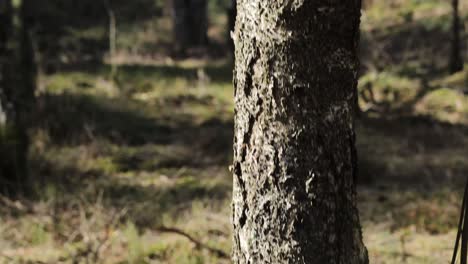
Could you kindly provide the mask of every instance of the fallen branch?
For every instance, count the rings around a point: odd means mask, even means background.
[[[202,248],[207,250],[214,254],[218,257],[228,259],[229,255],[225,252],[219,249],[215,248],[212,247],[194,238],[194,237],[187,233],[181,230],[176,228],[160,226],[156,230],[160,232],[172,233],[180,235],[186,238],[194,244],[198,248]]]

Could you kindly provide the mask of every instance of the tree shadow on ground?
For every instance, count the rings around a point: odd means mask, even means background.
[[[360,156],[360,170],[362,181],[369,183],[386,183],[423,185],[436,187],[445,184],[449,185],[462,183],[468,171],[468,162],[466,161],[468,141],[468,129],[465,125],[445,123],[423,116],[401,116],[390,118],[363,118],[358,124],[358,152]]]
[[[125,73],[124,77],[131,78],[131,77],[139,74],[149,76],[163,76],[167,78],[184,78],[188,80],[195,80],[201,76],[199,70],[202,69],[210,80],[216,83],[222,83],[224,84],[232,82],[232,65],[228,64],[225,64],[221,66],[213,66],[209,65],[205,67],[202,66],[198,67],[188,67],[161,65],[152,65],[148,66],[142,65],[125,65],[121,66],[121,70]]]
[[[468,127],[460,124],[452,124],[438,121],[426,116],[402,116],[382,117],[365,117],[357,122],[358,172],[358,195],[361,220],[371,226],[384,225],[388,227],[390,232],[412,228],[420,232],[435,234],[443,234],[456,228],[463,190],[468,172],[468,162],[466,158],[468,154]]]
[[[212,120],[198,126],[182,126],[166,132],[176,136],[170,141],[150,143],[126,147],[119,145],[119,150],[108,150],[105,145],[97,147],[99,154],[111,158],[116,168],[109,171],[101,168],[84,168],[74,161],[78,157],[72,156],[70,162],[64,163],[50,159],[36,160],[36,165],[40,188],[47,189],[51,186],[65,197],[95,197],[101,194],[107,207],[117,211],[125,209],[128,211],[126,219],[132,221],[140,228],[153,228],[162,223],[167,215],[177,216],[191,210],[194,203],[208,204],[218,210],[224,208],[231,192],[231,176],[227,169],[232,149],[232,123],[226,123],[220,120]],[[364,117],[357,123],[359,163],[360,198],[365,206],[361,211],[363,221],[381,222],[388,221],[388,212],[399,216],[390,226],[395,229],[415,225],[414,217],[425,219],[423,223],[415,223],[435,233],[443,232],[455,224],[453,220],[458,213],[457,195],[450,196],[450,204],[444,204],[443,192],[448,189],[457,192],[461,188],[468,166],[466,161],[468,140],[468,128],[463,125],[455,125],[436,121],[428,117],[401,116],[397,118],[380,118]],[[433,212],[446,213],[445,209],[450,211],[448,216],[428,218]],[[61,198],[57,207],[67,211],[67,199]],[[206,142],[198,145],[195,141],[202,138]]]
[[[40,121],[39,127],[46,129],[55,144],[67,144],[82,143],[92,141],[95,137],[104,138],[112,142],[133,145],[139,145],[151,142],[154,143],[161,143],[171,141],[170,137],[172,130],[171,126],[160,124],[131,108],[132,106],[123,104],[117,100],[82,95],[66,94],[59,95],[45,95],[40,98],[41,108],[39,115],[36,119]]]
[[[410,78],[425,78],[429,81],[448,71],[451,42],[451,15],[440,15],[437,16],[404,22],[405,23],[380,28],[376,28],[362,32],[360,57],[362,58],[363,71],[388,69],[394,67],[399,75]],[[468,34],[462,34],[461,38],[461,42],[466,42],[468,39]],[[468,16],[461,17],[461,21],[468,21]]]
[[[148,109],[148,106],[142,107],[143,103],[126,98],[114,98],[72,93],[44,94],[39,99],[40,110],[37,114],[37,128],[49,137],[39,144],[46,144],[48,149],[45,153],[34,153],[31,165],[34,180],[32,183],[38,194],[30,197],[32,202],[40,201],[47,189],[52,189],[63,197],[92,197],[102,192],[109,207],[121,210],[127,207],[131,221],[142,227],[147,227],[159,223],[164,215],[189,210],[194,202],[207,200],[224,202],[230,193],[230,177],[226,166],[230,162],[233,134],[233,123],[219,118],[206,118],[201,122],[195,122],[190,114],[174,114],[169,117],[159,113],[157,109]],[[211,107],[206,101],[188,96],[182,96],[180,100]],[[163,107],[174,108],[180,107],[180,103],[169,102]],[[67,199],[62,198],[64,204],[66,208]],[[181,74],[178,69],[174,74]]]
[[[227,169],[218,168],[209,175],[196,178],[192,176],[180,175],[161,176],[156,173],[146,172],[135,173],[129,177],[119,177],[123,173],[107,174],[101,171],[88,171],[72,166],[59,167],[47,160],[35,159],[33,165],[36,169],[37,180],[34,187],[44,192],[38,196],[28,197],[29,202],[33,203],[50,200],[55,203],[54,210],[66,212],[70,210],[70,204],[73,200],[82,199],[87,202],[92,202],[100,196],[107,210],[119,211],[126,210],[126,215],[121,221],[130,221],[142,229],[155,228],[162,224],[167,216],[176,217],[184,212],[191,210],[194,203],[206,203],[213,207],[223,207],[230,194],[231,187],[225,179]],[[15,218],[32,212],[27,211],[19,211]]]

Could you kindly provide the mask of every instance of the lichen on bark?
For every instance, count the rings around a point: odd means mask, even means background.
[[[314,1],[294,0],[284,1],[238,0],[237,5],[237,20],[234,35],[236,63],[234,75],[235,91],[235,114],[233,214],[234,237],[233,256],[234,263],[360,263],[368,263],[367,252],[363,244],[356,202],[356,158],[353,118],[353,103],[357,80],[358,60],[356,54],[359,35],[360,0],[341,1],[327,0]]]

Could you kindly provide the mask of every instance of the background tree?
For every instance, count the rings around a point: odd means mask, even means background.
[[[5,90],[6,86],[5,69],[7,68],[5,64],[7,63],[7,42],[10,34],[11,22],[11,10],[12,8],[10,0],[0,2],[0,24],[2,25],[0,28],[0,125],[5,125],[7,115],[8,105],[6,94],[7,91]]]
[[[236,17],[237,15],[237,7],[236,0],[230,0],[231,3],[228,9],[228,39],[229,47],[232,54],[234,51],[234,43],[232,38],[231,37],[231,32],[234,31]]]
[[[233,216],[234,231],[233,262],[239,263],[368,263],[367,252],[363,244],[356,201],[356,155],[353,122],[354,93],[357,85],[358,60],[357,55],[361,1],[285,1],[239,0],[237,6],[238,10],[235,34],[235,118]]]
[[[109,0],[103,0],[104,5],[106,9],[109,20],[109,29],[108,27],[109,35],[109,61],[111,66],[111,70],[109,78],[111,80],[115,80],[117,76],[118,65],[115,61],[116,52],[117,24],[115,13],[113,8]]]
[[[16,172],[16,166],[15,159],[13,158],[15,151],[14,145],[15,139],[12,131],[13,124],[12,120],[14,116],[13,109],[11,82],[9,73],[10,59],[11,59],[9,47],[9,42],[12,36],[12,15],[13,11],[12,2],[8,0],[0,2],[0,24],[2,25],[0,28],[0,133],[0,155],[3,157],[0,160],[0,186],[2,186],[0,192],[7,193],[11,191]]]
[[[461,47],[460,36],[461,26],[459,16],[459,0],[452,0],[452,41],[451,45],[450,68],[450,72],[453,73],[463,70],[463,61],[461,51]]]
[[[4,19],[6,25],[2,34],[3,46],[1,50],[3,55],[2,81],[1,85],[2,91],[2,108],[6,109],[5,120],[3,128],[2,143],[3,160],[1,166],[1,170],[2,174],[0,178],[3,182],[4,191],[11,194],[24,191],[28,181],[28,165],[29,131],[32,121],[31,117],[34,109],[34,93],[36,82],[36,76],[35,57],[32,44],[33,6],[33,1],[29,0],[24,0],[15,5],[8,1],[4,6],[6,11],[1,13],[5,14]],[[14,20],[19,23],[10,23]]]
[[[206,0],[173,0],[173,7],[174,31],[176,45],[178,46],[178,49],[183,50],[187,48],[206,45],[208,41],[207,33],[208,25],[207,2]]]

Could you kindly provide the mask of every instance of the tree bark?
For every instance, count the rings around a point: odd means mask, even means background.
[[[458,9],[459,5],[459,0],[452,0],[452,7],[453,11],[452,18],[452,41],[451,45],[450,68],[450,72],[455,73],[463,70],[464,66],[461,52],[460,33],[461,29]]]
[[[299,0],[283,1],[237,0],[237,20],[234,36],[236,63],[234,76],[235,94],[235,115],[233,210],[234,241],[233,250],[233,263],[330,264],[336,263],[357,264],[368,263],[367,251],[363,243],[356,201],[357,156],[355,146],[353,111],[358,69],[357,49],[359,37],[360,12],[361,0],[338,1],[330,0],[311,1]]]

